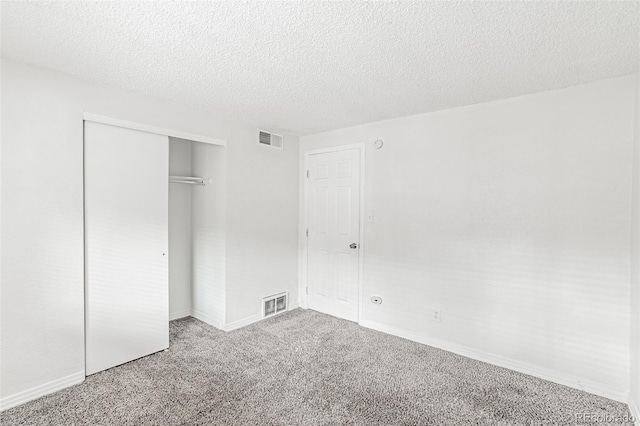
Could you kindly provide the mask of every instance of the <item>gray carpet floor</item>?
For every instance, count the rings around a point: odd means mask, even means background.
[[[557,425],[577,424],[575,414],[587,413],[617,417],[629,416],[627,406],[621,403],[382,333],[360,327],[356,324],[308,310],[297,309],[227,334],[192,318],[173,321],[170,326],[170,349],[90,376],[85,382],[1,413],[1,425],[370,425]],[[583,424],[595,424],[591,419]]]

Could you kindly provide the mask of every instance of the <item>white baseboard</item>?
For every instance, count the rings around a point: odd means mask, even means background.
[[[81,383],[85,380],[85,371],[81,371],[76,373],[69,375],[12,395],[0,399],[0,412],[8,409],[57,391],[67,387]]]
[[[172,321],[176,319],[179,319],[191,316],[192,314],[191,310],[181,310],[183,311],[171,312],[170,311],[169,317],[169,321]]]
[[[556,383],[625,403],[627,403],[628,391],[614,388],[605,384],[586,380],[575,376],[537,366],[457,344],[433,338],[414,332],[405,330],[392,326],[368,320],[360,320],[359,325],[390,334],[430,346],[438,348],[480,361],[533,376]]]
[[[627,402],[631,416],[635,419],[634,424],[636,426],[640,426],[640,407],[636,403],[640,400],[640,396],[635,396],[631,394],[630,393]]]
[[[185,310],[169,314],[169,321],[186,317],[191,316],[212,326],[227,332],[230,331],[247,326],[263,319],[261,315],[257,314],[228,324],[224,324],[217,320],[198,311]]]
[[[257,314],[246,318],[226,324],[224,325],[222,329],[227,332],[244,327],[251,324],[258,322],[264,319],[261,314]],[[287,309],[276,314],[277,315],[284,314],[284,313],[298,308],[297,302],[296,304],[291,304]],[[269,316],[270,319],[274,316]]]
[[[196,310],[192,310],[191,312],[191,316],[214,327],[219,329],[223,329],[223,324],[218,320],[201,312]]]
[[[244,327],[251,324],[259,321],[263,319],[261,314],[257,314],[243,319],[226,324],[223,326],[223,330],[227,332],[240,328]]]

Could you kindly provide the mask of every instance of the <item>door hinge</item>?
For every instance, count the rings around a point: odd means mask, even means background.
[[[306,232],[306,237],[310,236],[309,235],[309,231],[307,227]]]
[[[306,177],[309,178],[309,170],[307,170],[306,173]]]

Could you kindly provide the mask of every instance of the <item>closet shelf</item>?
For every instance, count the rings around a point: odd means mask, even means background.
[[[195,185],[199,185],[204,186],[212,183],[212,179],[199,177],[177,176],[169,176],[169,182],[172,183],[186,184]]]

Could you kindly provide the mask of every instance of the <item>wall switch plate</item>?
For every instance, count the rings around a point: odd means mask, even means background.
[[[433,310],[431,319],[435,322],[440,322],[441,320],[441,311],[439,310]]]

